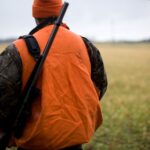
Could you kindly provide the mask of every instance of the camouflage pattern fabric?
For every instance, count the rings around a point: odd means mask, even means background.
[[[19,54],[17,50],[13,44],[10,44],[0,55],[0,128],[2,129],[6,129],[8,128],[10,123],[14,116],[15,109],[18,102],[18,96],[20,95],[21,89],[22,68],[22,63]]]
[[[82,37],[85,44],[87,48],[91,64],[91,76],[92,80],[95,84],[98,89],[99,89],[101,94],[100,95],[99,99],[101,99],[105,93],[107,89],[108,83],[106,74],[102,58],[100,52],[89,40],[84,37]]]

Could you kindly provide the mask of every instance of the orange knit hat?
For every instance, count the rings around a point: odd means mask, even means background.
[[[34,2],[32,8],[32,14],[34,18],[46,18],[52,16],[58,16],[61,8],[62,6],[62,0],[34,0]]]

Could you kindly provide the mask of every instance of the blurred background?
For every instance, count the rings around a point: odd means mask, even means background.
[[[103,41],[134,40],[138,40],[149,39],[150,35],[150,0],[92,0],[67,0],[70,4],[69,8],[65,16],[65,22],[67,22],[70,27],[70,29],[78,33],[88,37],[91,39],[98,41]],[[11,0],[13,1],[7,0],[1,0],[0,11],[0,17],[1,21],[0,26],[0,38],[4,38],[17,37],[24,34],[27,34],[35,25],[34,19],[32,17],[32,10],[31,8],[33,0]]]
[[[150,150],[150,0],[76,0],[67,0],[70,4],[64,20],[69,26],[71,30],[92,40],[99,49],[104,61],[109,83],[108,89],[106,94],[103,98],[100,103],[102,110],[104,120],[102,126],[97,131],[89,143],[84,145],[84,150]],[[31,29],[35,27],[35,23],[33,18],[31,8],[33,0],[15,0],[11,1],[5,0],[1,0],[0,11],[0,51],[6,47],[11,41],[21,35],[27,34]]]

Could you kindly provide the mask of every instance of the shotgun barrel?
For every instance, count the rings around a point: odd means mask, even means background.
[[[16,113],[16,117],[13,121],[10,128],[6,131],[4,131],[0,137],[0,150],[6,150],[6,148],[11,137],[13,135],[17,138],[19,138],[22,134],[22,132],[24,128],[27,117],[26,109],[30,103],[30,107],[32,103],[30,97],[32,94],[33,89],[35,86],[37,80],[42,68],[44,62],[50,50],[54,40],[57,32],[61,24],[64,17],[66,11],[68,7],[69,3],[65,2],[63,5],[59,16],[55,22],[54,26],[51,33],[47,43],[43,51],[43,52],[36,63],[34,68],[31,74],[23,91],[19,99],[20,103],[17,108]]]

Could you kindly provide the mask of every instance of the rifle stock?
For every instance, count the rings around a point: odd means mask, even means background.
[[[66,11],[69,4],[70,3],[65,2],[62,8],[59,16],[55,23],[52,31],[49,38],[47,43],[42,54],[35,65],[34,69],[33,70],[21,95],[19,99],[20,103],[17,108],[18,108],[16,112],[16,117],[13,121],[10,128],[6,131],[5,130],[0,138],[0,150],[6,150],[6,148],[8,144],[11,137],[11,135],[13,135],[17,138],[19,138],[21,136],[23,129],[24,128],[27,117],[26,109],[30,106],[28,105],[32,103],[30,97],[32,93],[32,91],[35,85],[38,78],[39,74],[41,71],[42,66],[46,58],[47,54],[48,54],[53,43],[55,37],[60,25],[61,25],[62,21]]]

